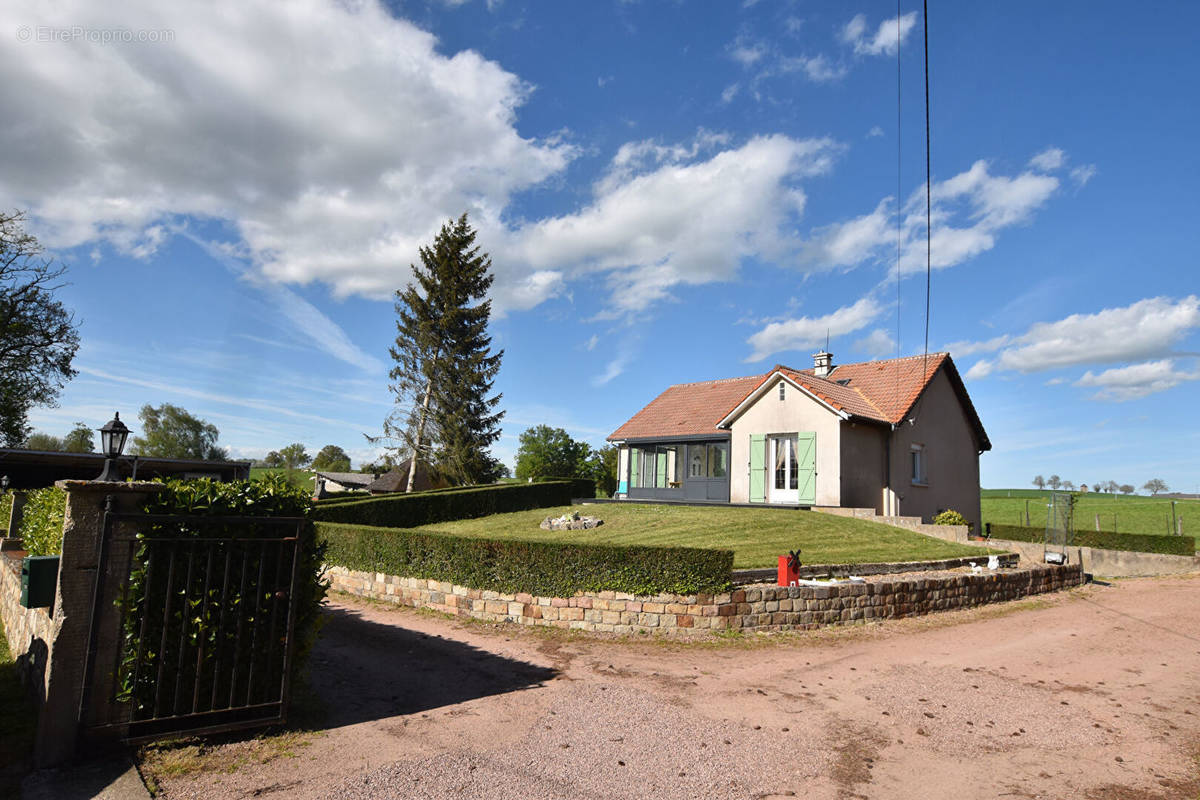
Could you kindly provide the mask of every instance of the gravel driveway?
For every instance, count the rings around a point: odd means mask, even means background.
[[[204,773],[161,781],[169,800],[259,797],[316,798],[845,798],[1198,798],[1200,780],[1200,577],[1126,581],[994,607],[817,633],[680,643],[617,640],[471,623],[335,597],[313,662],[314,684],[328,705],[327,731],[291,757],[245,766],[230,774]]]

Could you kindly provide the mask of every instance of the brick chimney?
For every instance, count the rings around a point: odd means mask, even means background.
[[[833,355],[825,350],[823,350],[813,355],[814,361],[814,374],[818,377],[826,378],[833,369],[832,361]]]

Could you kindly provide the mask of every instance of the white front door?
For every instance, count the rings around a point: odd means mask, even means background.
[[[797,439],[795,435],[768,437],[768,478],[769,482],[768,501],[772,503],[799,503],[798,478]]]

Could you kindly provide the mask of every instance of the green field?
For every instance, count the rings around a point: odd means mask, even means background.
[[[928,560],[984,554],[980,548],[954,544],[893,527],[866,521],[813,512],[792,510],[625,504],[590,504],[510,513],[475,519],[430,524],[417,529],[474,537],[607,544],[696,547],[734,550],[734,568],[775,567],[779,556],[800,547],[804,564],[851,563]],[[552,532],[539,529],[539,523],[548,516],[558,516],[568,511],[601,518],[605,524],[593,530]]]
[[[1075,509],[1075,529],[1095,530],[1098,514],[1101,531],[1161,535],[1172,533],[1172,499],[1135,495],[1119,495],[1104,493],[1076,493],[1078,498]],[[1029,526],[1045,528],[1050,492],[1034,489],[993,489],[981,491],[982,521],[986,523],[1026,526],[1026,509],[1028,505]],[[1184,535],[1200,536],[1200,500],[1175,500],[1175,518],[1183,517],[1182,530]]]
[[[291,483],[295,486],[302,488],[310,492],[314,490],[314,484],[312,474],[304,470],[297,469],[291,470],[284,468],[258,467],[252,467],[250,471],[250,479],[253,480],[259,479],[265,475],[278,473],[286,475]]]

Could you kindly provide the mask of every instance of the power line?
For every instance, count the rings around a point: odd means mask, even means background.
[[[928,0],[923,0],[924,56],[925,106],[926,158],[926,186],[927,249],[924,355],[922,380],[924,381],[927,370],[927,362],[929,346],[930,311],[931,299],[931,135],[930,112],[928,22]]]

